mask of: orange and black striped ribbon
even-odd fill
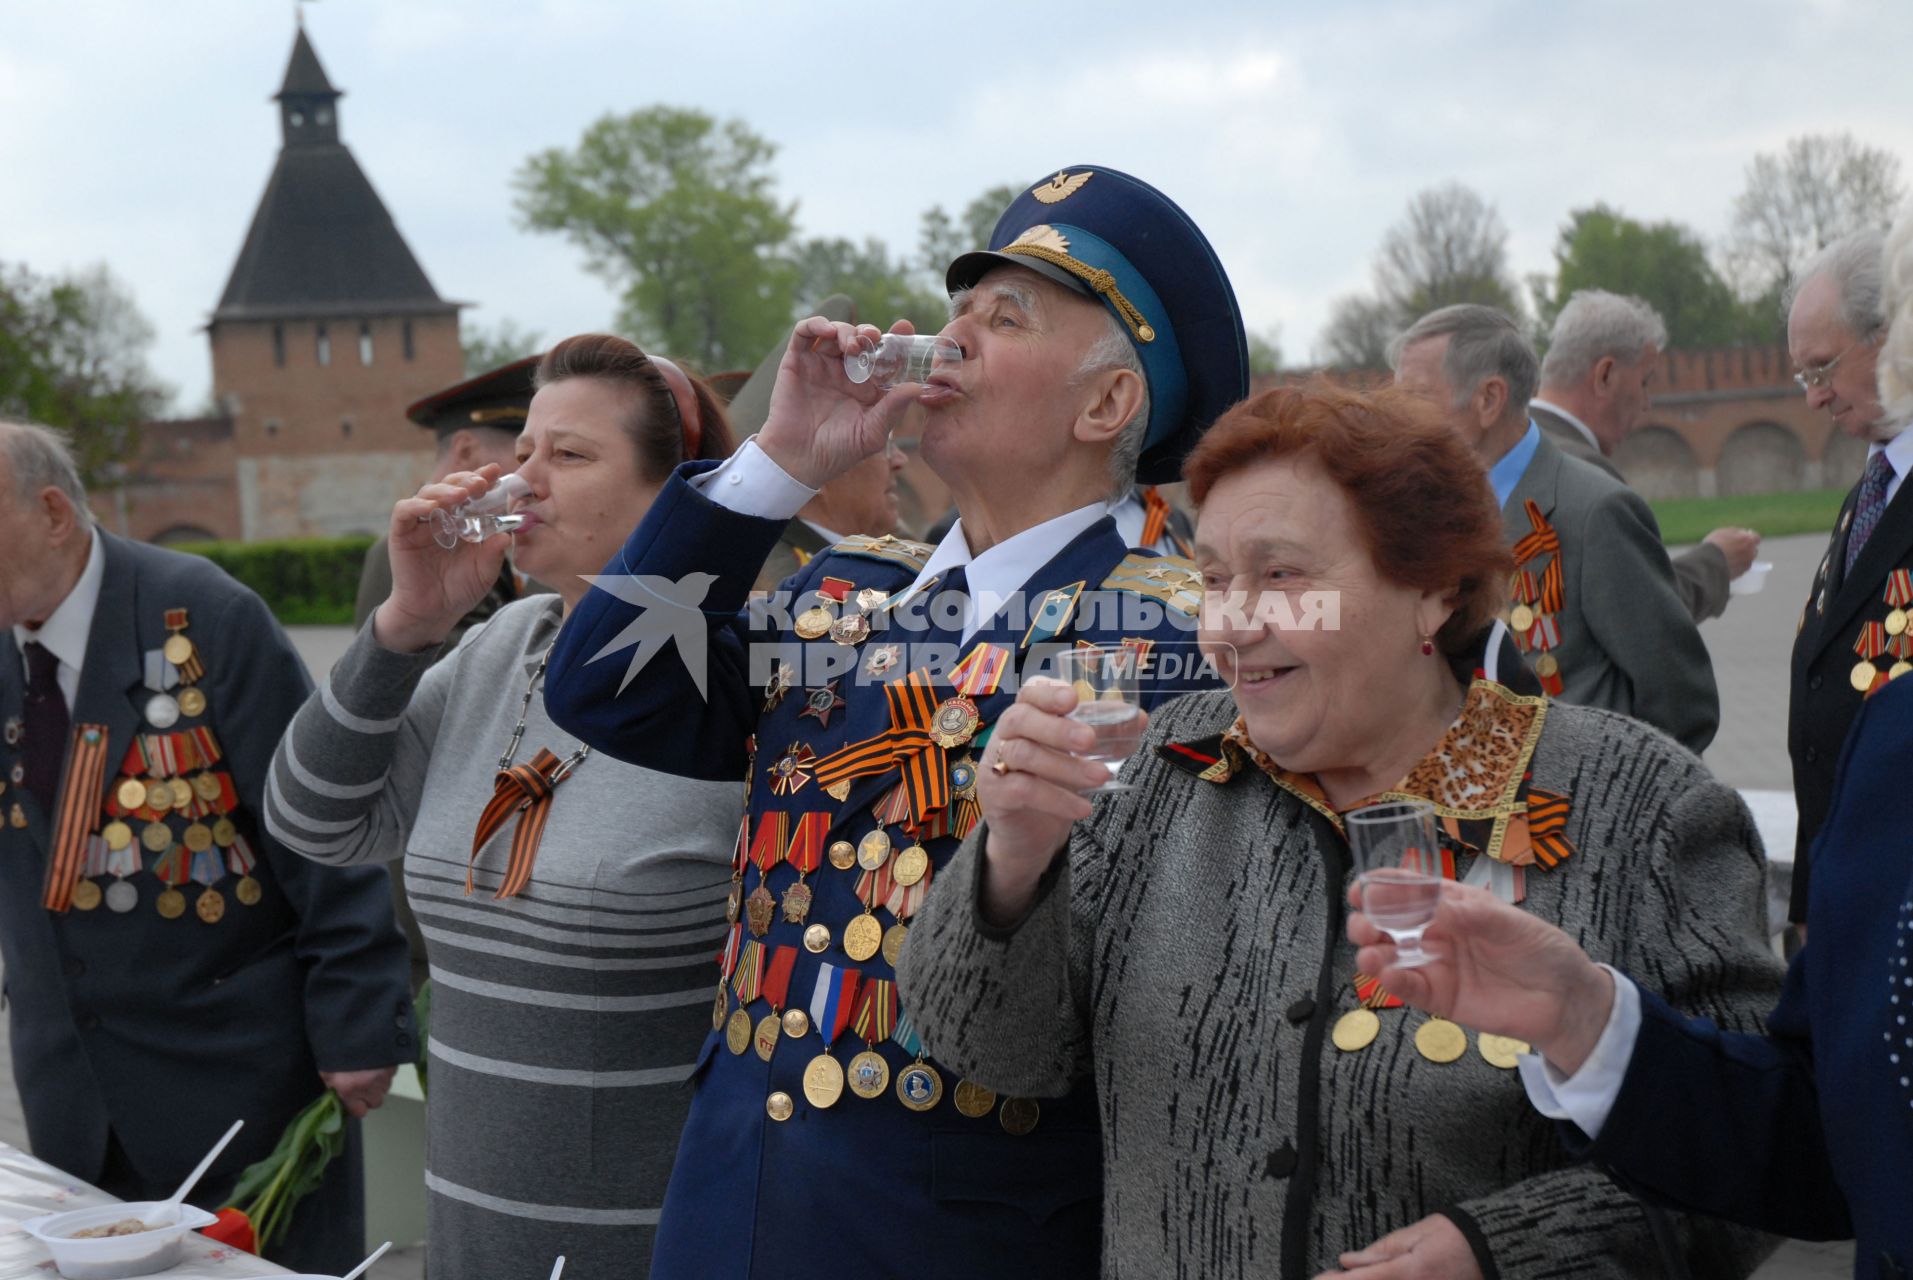
[[[108,753],[108,726],[84,723],[72,726],[65,775],[56,801],[52,852],[44,879],[43,904],[49,910],[65,914],[71,907],[73,890],[82,872],[88,838],[96,831],[100,814]]]
[[[502,899],[517,895],[529,881],[557,782],[553,777],[562,761],[548,749],[540,748],[532,760],[500,771],[496,777],[495,792],[481,816],[472,842],[465,894],[474,892],[474,869],[479,851],[513,814],[518,815],[506,872],[493,898]]]
[[[1142,548],[1154,548],[1167,532],[1179,554],[1187,557],[1191,552],[1182,539],[1169,530],[1170,504],[1159,492],[1155,485],[1144,487],[1140,494],[1145,511],[1145,519],[1139,543]]]
[[[1574,853],[1574,847],[1565,837],[1564,833],[1570,808],[1569,800],[1566,796],[1530,788],[1527,794],[1528,806],[1527,818],[1531,845],[1536,857],[1545,867],[1553,868]]]
[[[896,1025],[897,1007],[895,983],[889,980],[878,979],[866,981],[853,1025],[853,1032],[873,1048],[875,1043],[889,1039]]]
[[[949,782],[944,750],[930,738],[929,727],[937,705],[932,679],[927,672],[917,671],[884,687],[890,706],[891,729],[862,742],[847,746],[816,762],[815,777],[824,788],[865,776],[876,775],[900,766],[911,809],[919,819],[949,803]]]
[[[1559,613],[1564,606],[1565,596],[1559,537],[1531,498],[1524,504],[1533,531],[1516,542],[1512,551],[1517,566],[1524,565],[1544,554],[1551,557],[1542,574],[1539,605],[1542,611],[1549,614]]]

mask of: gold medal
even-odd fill
[[[1878,673],[1874,662],[1870,659],[1859,661],[1850,671],[1850,684],[1856,691],[1864,693],[1870,690]]]
[[[191,785],[182,777],[173,777],[168,784],[172,801],[172,806],[175,810],[183,812],[193,803],[194,795]]]
[[[1512,609],[1509,616],[1509,625],[1512,630],[1519,633],[1525,633],[1533,628],[1535,621],[1535,615],[1533,609],[1528,604],[1518,603]]]
[[[839,840],[830,844],[827,855],[832,866],[837,869],[846,870],[857,864],[857,848],[850,841]]]
[[[898,854],[892,874],[896,883],[905,887],[913,886],[920,882],[928,872],[931,864],[928,852],[920,845],[914,844],[905,848]]]
[[[800,1039],[807,1035],[810,1027],[810,1021],[806,1012],[800,1008],[792,1007],[783,1012],[780,1019],[784,1034],[794,1039]]]
[[[793,624],[795,632],[801,639],[814,640],[822,637],[828,633],[834,620],[829,610],[819,606],[814,606],[799,615]]]
[[[196,687],[189,687],[182,690],[177,697],[179,709],[186,717],[197,717],[203,715],[207,708],[207,700],[205,694]]]
[[[969,1080],[961,1080],[954,1090],[953,1101],[956,1108],[962,1115],[971,1118],[981,1118],[990,1114],[997,1102],[997,1093]]]
[[[957,695],[945,700],[933,713],[929,730],[931,740],[947,750],[963,746],[974,735],[980,723],[980,713],[975,703],[965,696]]]
[[[858,866],[867,871],[875,871],[881,868],[889,858],[892,848],[892,841],[886,832],[879,828],[866,834],[858,844],[856,861]]]
[[[851,1091],[859,1097],[867,1099],[877,1098],[885,1092],[890,1082],[890,1072],[887,1061],[873,1049],[868,1049],[853,1056],[847,1070],[847,1082]]]
[[[927,1063],[919,1059],[897,1072],[895,1091],[902,1104],[913,1111],[923,1112],[932,1109],[942,1097],[943,1085],[940,1075]]]
[[[121,808],[130,812],[145,806],[146,787],[143,781],[137,778],[128,777],[121,780],[115,792],[115,797]]]
[[[906,925],[900,923],[892,926],[884,932],[881,951],[885,960],[894,970],[900,962],[901,949],[909,931]]]
[[[788,1093],[777,1091],[769,1095],[766,1105],[767,1113],[773,1120],[781,1123],[788,1120],[794,1112],[793,1101]]]
[[[190,850],[196,853],[204,851],[212,847],[213,841],[211,829],[202,823],[194,822],[185,829],[180,841]]]
[[[759,884],[746,899],[745,906],[747,928],[754,937],[762,937],[770,931],[776,909],[776,902],[760,879]]]
[[[1454,1062],[1463,1055],[1467,1047],[1467,1035],[1457,1024],[1440,1018],[1431,1018],[1416,1031],[1415,1040],[1417,1051],[1429,1061],[1441,1064]]]
[[[1477,1046],[1481,1057],[1497,1068],[1507,1070],[1517,1067],[1520,1055],[1531,1052],[1531,1046],[1525,1042],[1508,1037],[1482,1033],[1478,1037]]]
[[[867,911],[852,920],[844,929],[843,944],[845,952],[854,960],[860,963],[871,959],[881,949],[884,930],[874,915]]]
[[[713,1030],[722,1029],[725,1025],[729,1004],[724,981],[720,979],[716,995],[711,1019]]]
[[[10,825],[16,829],[23,829],[29,824],[21,804],[16,801],[11,806],[9,817]]]
[[[167,639],[162,648],[162,653],[166,661],[175,666],[183,666],[194,658],[194,646],[191,640],[183,634],[174,634]]]
[[[761,1019],[756,1025],[753,1037],[753,1046],[760,1059],[766,1062],[771,1060],[781,1029],[781,1022],[777,1014],[770,1014]]]
[[[1035,1099],[1023,1098],[1009,1098],[1003,1102],[999,1117],[1002,1128],[1010,1134],[1019,1136],[1027,1134],[1035,1128],[1040,1118],[1040,1105]]]
[[[155,821],[145,825],[141,832],[141,843],[150,853],[163,853],[172,846],[172,831],[163,822]]]
[[[1534,663],[1534,669],[1537,675],[1543,678],[1550,678],[1559,673],[1559,663],[1555,656],[1548,652],[1542,652]]]
[[[209,886],[204,889],[195,902],[195,909],[200,921],[212,925],[222,919],[225,912],[225,902],[223,896],[216,890]]]
[[[72,892],[71,903],[74,908],[83,911],[91,911],[101,904],[103,892],[97,883],[89,879],[82,879],[75,884]]]
[[[176,919],[184,914],[186,904],[184,896],[178,889],[169,886],[158,895],[155,901],[155,908],[161,916],[168,919]]]
[[[827,1109],[839,1101],[845,1089],[844,1067],[827,1051],[813,1058],[806,1066],[803,1079],[803,1092],[809,1102],[820,1109]]]
[[[163,779],[153,778],[145,781],[145,806],[160,814],[172,809],[174,798],[170,783]]]
[[[101,836],[108,849],[116,852],[127,848],[134,837],[129,825],[121,820],[115,820],[108,823],[102,828]]]
[[[1897,680],[1909,671],[1913,671],[1913,664],[1903,660],[1895,662],[1889,670],[1888,675],[1889,680]]]
[[[1904,633],[1907,629],[1909,618],[1907,611],[1903,608],[1896,607],[1887,614],[1884,625],[1886,633],[1891,636],[1898,636]]]
[[[802,936],[803,944],[806,950],[814,954],[821,954],[828,950],[831,944],[831,934],[829,928],[821,923],[813,923],[807,926]]]
[[[221,818],[212,825],[213,842],[221,848],[227,848],[233,845],[237,836],[236,828],[229,818]]]
[[[730,1013],[725,1029],[727,1046],[734,1055],[741,1055],[750,1045],[753,1035],[753,1025],[748,1013],[740,1007]]]
[[[1346,1012],[1334,1025],[1331,1035],[1332,1041],[1339,1050],[1346,1052],[1358,1051],[1366,1047],[1376,1039],[1380,1028],[1379,1018],[1373,1010],[1363,1007]]]
[[[248,875],[241,878],[235,887],[234,895],[242,904],[250,907],[258,904],[263,896],[262,884],[252,876]]]
[[[216,801],[220,798],[220,785],[217,777],[211,771],[202,771],[191,778],[191,786],[195,795],[199,800],[209,803]]]

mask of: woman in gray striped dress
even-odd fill
[[[453,475],[396,505],[389,535],[395,588],[291,725],[273,760],[266,821],[286,845],[319,862],[348,865],[403,846],[407,889],[427,942],[434,990],[427,1117],[428,1274],[447,1279],[541,1275],[564,1253],[568,1280],[643,1276],[689,1093],[681,1087],[708,1027],[710,957],[722,946],[730,859],[741,810],[741,785],[686,782],[593,754],[546,719],[539,690],[545,656],[569,610],[681,460],[729,453],[729,425],[706,387],[619,338],[591,335],[564,340],[543,358],[517,458],[530,493],[513,501],[520,527],[446,552],[433,541],[431,515],[488,490],[496,469]],[[509,604],[433,666],[439,642],[497,578],[508,549],[517,569],[556,588]]]

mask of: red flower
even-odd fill
[[[250,1253],[256,1253],[254,1232],[251,1220],[245,1212],[235,1207],[226,1207],[217,1212],[217,1221],[201,1230],[201,1234],[226,1245]]]

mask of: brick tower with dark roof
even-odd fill
[[[283,144],[209,328],[215,396],[232,420],[240,533],[247,539],[381,531],[397,498],[413,492],[430,469],[430,441],[404,418],[404,406],[459,379],[462,369],[457,303],[441,298],[339,133],[339,91],[331,84],[302,26],[277,95]]]

